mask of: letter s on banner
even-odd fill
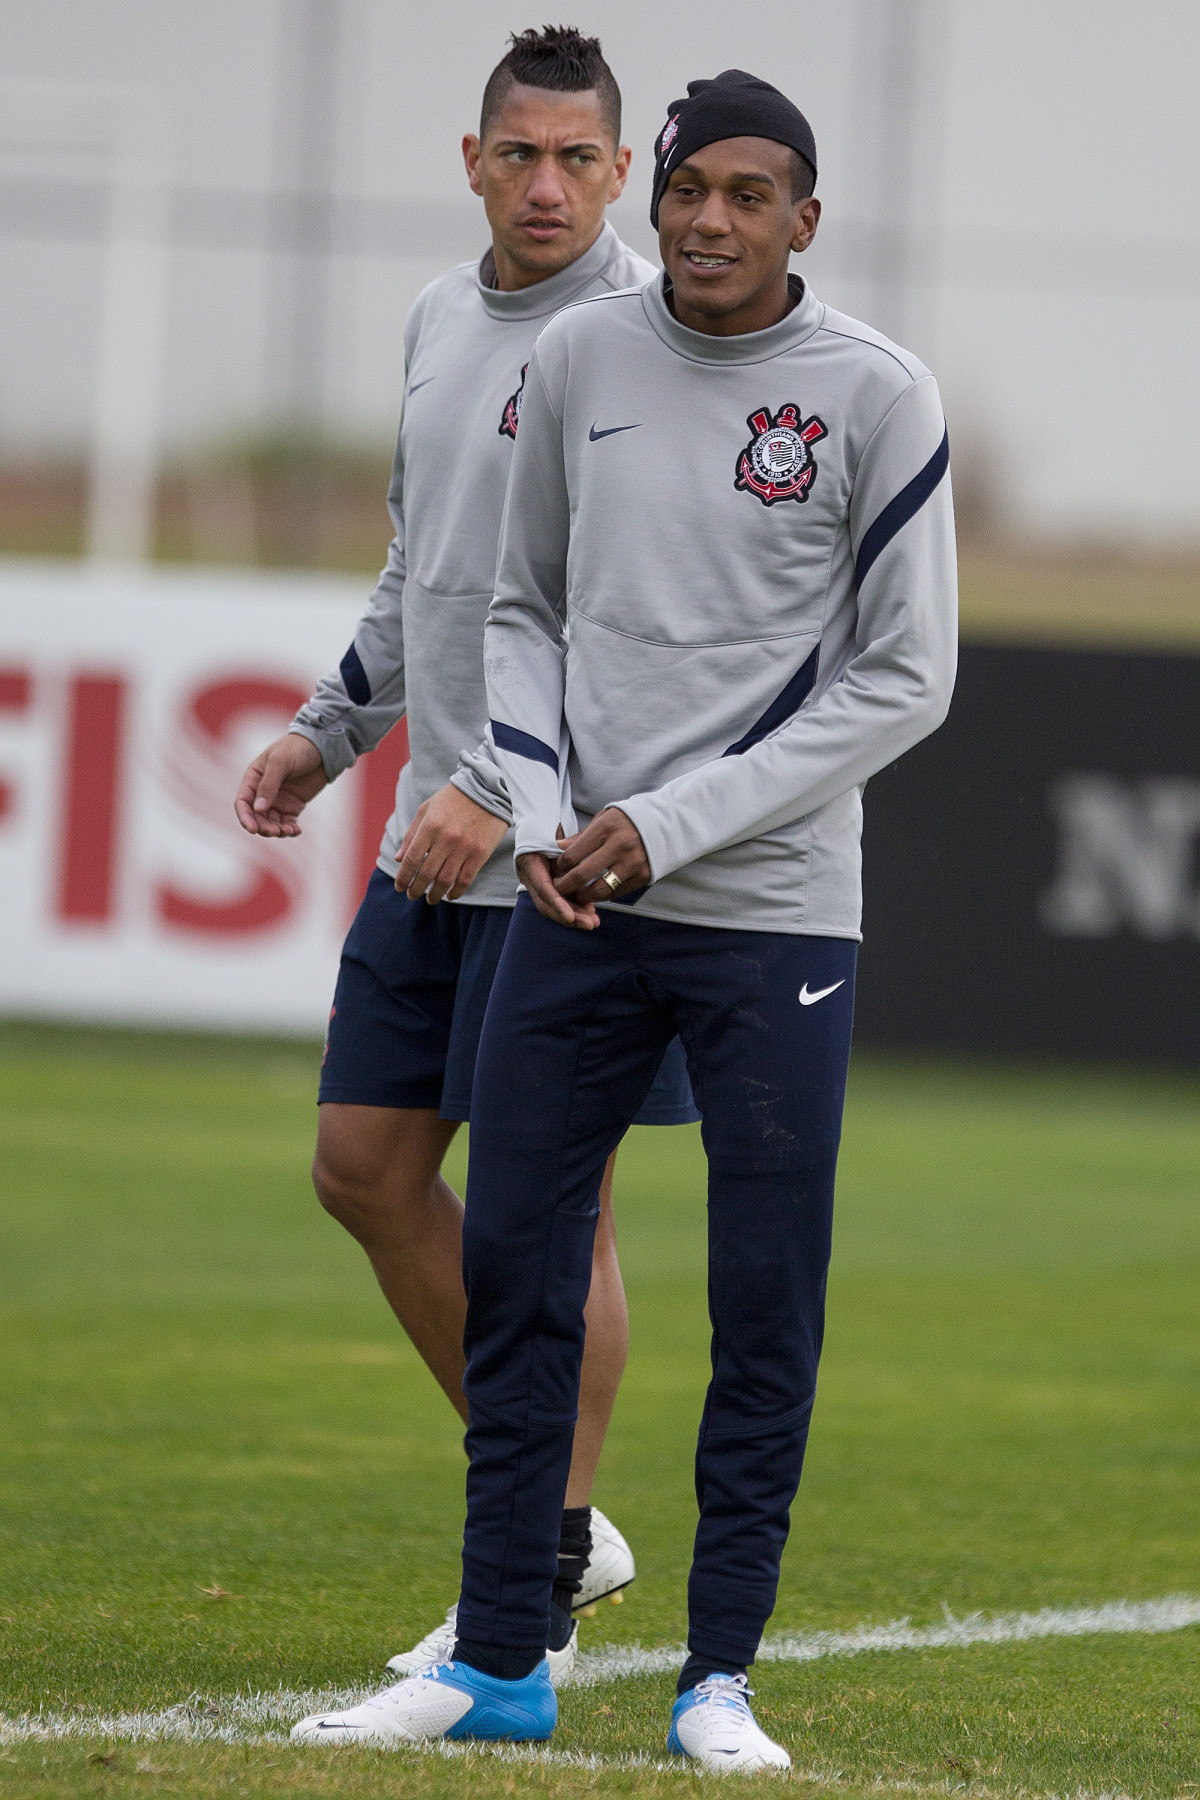
[[[231,812],[231,766],[227,756],[237,727],[250,715],[275,714],[282,730],[309,697],[307,689],[282,679],[247,674],[209,683],[194,693],[184,710],[184,736],[192,755],[187,768],[175,764],[178,783],[201,812],[223,825]],[[159,921],[177,932],[219,937],[241,936],[266,931],[281,924],[293,909],[293,890],[281,871],[255,854],[257,840],[237,834],[248,865],[247,879],[238,893],[221,900],[189,894],[170,882],[159,884],[154,898]],[[278,857],[282,845],[264,840]],[[233,844],[236,829],[228,835]],[[206,783],[200,771],[211,777]]]

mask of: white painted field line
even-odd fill
[[[1152,1601],[1121,1601],[1073,1609],[1046,1608],[1038,1612],[956,1618],[947,1611],[941,1624],[919,1628],[904,1619],[883,1626],[779,1635],[765,1640],[759,1652],[760,1661],[801,1662],[871,1653],[1021,1642],[1047,1638],[1121,1634],[1165,1634],[1200,1623],[1200,1598],[1178,1595]],[[230,1696],[196,1696],[163,1710],[110,1714],[82,1711],[66,1713],[41,1712],[0,1720],[0,1747],[29,1741],[92,1740],[139,1742],[184,1741],[242,1743],[283,1742],[292,1723],[309,1713],[343,1709],[364,1700],[376,1688],[300,1691],[281,1689],[262,1693]],[[571,1685],[584,1686],[671,1671],[679,1667],[685,1653],[679,1645],[652,1648],[612,1646],[581,1654]],[[562,1752],[524,1752],[520,1755],[549,1757],[591,1767],[593,1760]],[[630,1767],[659,1768],[659,1763],[629,1763]],[[599,1758],[595,1767],[619,1766]]]
[[[942,1623],[916,1628],[905,1618],[882,1626],[778,1635],[764,1639],[758,1654],[758,1661],[806,1662],[829,1657],[847,1657],[866,1653],[1018,1642],[1050,1637],[1073,1637],[1123,1633],[1162,1634],[1200,1623],[1200,1598],[1178,1595],[1148,1602],[1118,1601],[1097,1606],[988,1616],[978,1612],[958,1619],[946,1609]],[[682,1647],[665,1646],[649,1649],[612,1646],[579,1655],[571,1685],[590,1686],[602,1682],[675,1670],[680,1667],[686,1653]]]

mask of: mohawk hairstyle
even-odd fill
[[[554,92],[581,92],[596,90],[604,125],[611,132],[614,146],[620,142],[621,114],[621,92],[603,54],[599,39],[584,37],[576,27],[547,26],[540,31],[531,28],[510,37],[511,48],[493,71],[484,89],[481,112],[480,138],[484,140],[513,85],[519,84]]]

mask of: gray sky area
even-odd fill
[[[821,296],[908,343],[942,380],[963,485],[990,497],[998,522],[1031,537],[1165,547],[1200,542],[1200,358],[1200,111],[1194,101],[1200,17],[1192,0],[823,0],[758,9],[703,0],[604,0],[563,9],[562,18],[599,33],[624,92],[634,172],[613,222],[645,254],[656,250],[646,215],[652,144],[667,104],[692,78],[738,64],[777,82],[810,114],[818,140],[825,219],[803,269]],[[402,382],[401,323],[423,283],[486,243],[481,207],[466,190],[458,144],[508,32],[543,19],[491,0],[452,7],[384,0],[9,0],[0,73],[0,452],[9,460],[83,449],[96,413],[105,247],[110,223],[106,119],[147,121],[138,140],[165,176],[165,344],[155,402],[171,452],[188,452],[299,417],[352,440],[390,440]]]

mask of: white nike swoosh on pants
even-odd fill
[[[844,984],[846,978],[842,979],[821,990],[810,993],[806,981],[797,998],[802,1006],[811,1006],[834,992]]]

